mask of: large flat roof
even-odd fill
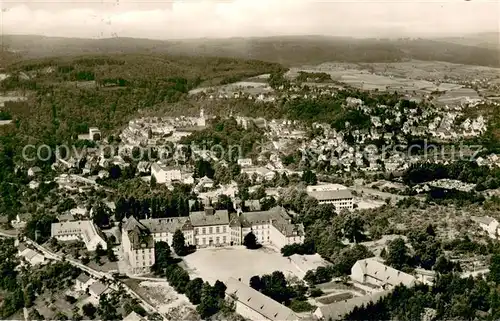
[[[353,198],[352,193],[349,189],[342,189],[338,190],[316,191],[308,191],[308,195],[318,200],[319,201],[327,200],[331,200],[346,199]]]

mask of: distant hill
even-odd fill
[[[460,37],[452,37],[442,38],[436,39],[439,41],[457,44],[469,46],[473,46],[498,50],[500,49],[500,32],[489,32],[485,33],[481,33],[468,35]]]
[[[229,57],[261,60],[290,65],[312,64],[330,61],[359,62],[392,62],[412,59],[445,61],[455,63],[500,67],[500,51],[489,45],[480,46],[482,40],[455,41],[449,38],[436,40],[418,39],[402,39],[398,40],[378,39],[361,39],[319,36],[297,36],[253,38],[197,39],[170,41],[128,38],[92,39],[62,38],[36,36],[4,35],[4,43],[13,49],[21,51],[26,57],[43,57],[57,55],[78,55],[88,53],[100,53],[104,54],[115,53],[165,53],[179,55]]]

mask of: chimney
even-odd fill
[[[205,210],[205,215],[208,216],[214,215],[214,211],[215,212],[213,207],[206,207]]]

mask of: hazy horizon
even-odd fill
[[[40,35],[52,37],[94,38],[128,37],[164,40],[183,39],[317,35],[363,38],[426,37],[456,36],[486,32],[498,32],[500,5],[498,1],[460,0],[411,2],[398,0],[374,1],[338,1],[278,0],[178,1],[133,1],[129,0],[73,2],[69,0],[61,0],[57,2],[19,1],[2,2],[1,28],[3,34],[22,35]]]

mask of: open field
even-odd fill
[[[443,96],[439,97],[438,102],[445,104],[459,103],[467,97],[473,99],[480,97],[475,90],[465,88],[461,85],[453,82],[442,82],[442,79],[458,79],[462,80],[485,79],[495,80],[500,74],[500,68],[495,68],[456,64],[437,61],[423,61],[413,60],[406,62],[361,64],[328,62],[317,65],[307,65],[300,67],[293,67],[285,74],[289,78],[295,78],[300,71],[311,72],[324,72],[330,75],[333,80],[364,90],[395,91],[425,95],[435,91],[446,92]]]
[[[355,205],[356,203],[358,207],[358,209],[371,209],[380,207],[386,204],[385,201],[377,200],[366,199],[360,198],[355,198],[354,201]]]
[[[435,80],[450,78],[472,79],[477,78],[496,78],[500,73],[500,69],[496,68],[472,65],[458,64],[440,61],[431,61],[411,60],[413,61],[390,63],[374,63],[369,65],[369,68],[376,73],[382,73],[396,77],[402,77],[416,79],[437,79]]]
[[[324,72],[330,75],[333,80],[344,83],[353,87],[365,90],[394,91],[404,92],[419,91],[431,92],[439,89],[440,87],[430,81],[397,77],[375,74],[365,70],[361,70],[351,65],[346,65],[325,63],[314,67],[291,68],[287,75],[289,77],[294,78],[298,71],[315,72]]]
[[[274,91],[265,81],[254,81],[255,77],[254,78],[225,85],[216,86],[212,87],[203,87],[190,90],[188,94],[196,94],[202,92],[210,93],[229,94],[231,95],[235,92],[240,92],[249,94],[256,95],[263,93],[270,93]],[[266,74],[260,75],[262,76]]]
[[[456,89],[448,91],[442,95],[437,98],[438,103],[451,105],[452,104],[459,104],[464,103],[469,99],[480,99],[480,97],[476,91],[472,89],[466,88],[458,88],[460,89]]]
[[[278,270],[283,272],[286,275],[291,275],[299,277],[303,277],[303,272],[288,258],[284,257],[274,249],[266,247],[256,250],[249,250],[242,246],[236,247],[200,249],[194,253],[184,257],[184,261],[187,266],[188,271],[192,277],[200,277],[212,283],[218,279],[224,281],[231,277],[240,278],[242,282],[247,284],[252,276],[257,275],[268,274]]]

